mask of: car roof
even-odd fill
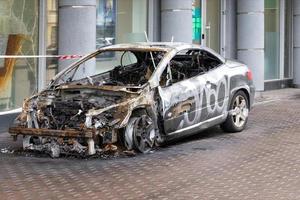
[[[169,52],[173,50],[177,51],[178,52],[185,49],[192,48],[202,49],[207,51],[211,53],[217,57],[223,62],[225,62],[225,59],[219,54],[213,50],[209,48],[205,47],[201,45],[184,43],[182,42],[138,42],[136,43],[127,43],[111,45],[102,47],[103,48],[98,49],[98,51],[111,51],[109,50],[116,51],[124,51],[128,50],[135,51],[146,51],[144,52],[153,51],[158,51]]]
[[[99,50],[136,50],[155,51],[169,51],[174,49],[179,50],[183,49],[184,48],[203,48],[199,45],[196,45],[192,44],[177,42],[139,42],[137,43],[127,43],[111,45],[100,48]]]

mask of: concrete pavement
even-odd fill
[[[47,156],[42,155],[18,153],[0,153],[0,199],[152,199],[265,199],[300,199],[300,89],[285,89],[261,93],[256,96],[256,104],[250,115],[247,129],[241,133],[225,134],[217,127],[208,130],[165,147],[156,150],[151,154],[104,159],[89,159],[69,158],[52,159]],[[7,133],[0,134],[0,149],[17,149],[21,147],[21,141],[13,142]]]

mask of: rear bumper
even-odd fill
[[[19,135],[30,136],[49,137],[54,137],[73,138],[93,138],[93,137],[95,134],[94,130],[88,130],[90,129],[80,131],[76,130],[64,130],[44,129],[29,128],[19,127],[10,127],[9,130],[10,135],[15,136],[15,137]]]

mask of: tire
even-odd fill
[[[133,149],[138,151],[142,153],[147,153],[151,151],[155,143],[155,132],[152,119],[147,115],[143,114],[143,115],[136,117],[132,117],[129,121],[125,131],[125,147],[129,150]]]
[[[240,91],[236,92],[231,101],[229,107],[228,115],[226,121],[222,124],[219,126],[226,132],[232,132],[230,133],[236,132],[240,132],[245,129],[248,120],[249,106],[249,101],[248,97],[243,90],[238,90]]]

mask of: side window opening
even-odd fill
[[[198,56],[200,58],[197,58],[199,63],[200,67],[204,68],[207,72],[208,71],[217,67],[221,65],[222,63],[217,57],[210,53],[204,50],[200,50]]]
[[[203,74],[221,65],[222,63],[217,57],[210,53],[204,50],[194,49],[186,50],[178,52],[172,59],[169,63],[167,67],[162,75],[160,83],[161,86],[167,86],[174,83]]]

